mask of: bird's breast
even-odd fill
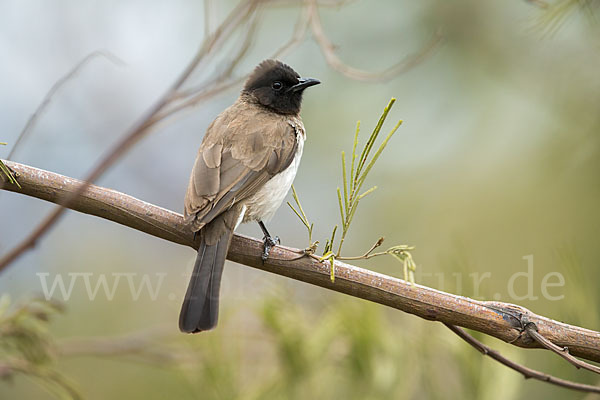
[[[288,167],[281,172],[273,176],[270,180],[265,183],[263,187],[245,201],[246,211],[243,218],[243,222],[256,221],[268,221],[275,213],[283,201],[290,189],[298,169],[303,150],[303,146],[305,138],[301,135],[297,135],[298,144],[294,158]]]

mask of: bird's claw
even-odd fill
[[[263,239],[264,246],[263,248],[262,261],[264,262],[268,259],[271,249],[275,246],[281,243],[280,238],[277,236],[273,237],[269,236],[264,236]]]

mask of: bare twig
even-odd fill
[[[547,1],[542,0],[525,0],[525,1],[542,9],[546,9],[550,6]]]
[[[386,81],[412,68],[428,57],[441,41],[442,37],[441,31],[437,31],[429,42],[418,52],[408,57],[383,71],[375,72],[370,72],[352,67],[344,63],[338,56],[335,51],[336,47],[330,40],[324,31],[318,11],[318,7],[319,3],[315,0],[310,0],[309,7],[310,24],[312,32],[328,65],[340,73],[352,79],[363,81],[376,82]]]
[[[173,106],[156,116],[156,120],[159,121],[184,110],[192,107],[212,96],[215,93],[219,93],[239,85],[245,81],[249,74],[246,74],[236,79],[231,77],[234,68],[228,68],[227,73],[220,75],[217,80],[206,85],[200,86],[178,94],[178,98],[184,99],[183,101]],[[278,58],[283,56],[296,47],[303,41],[308,30],[308,17],[307,6],[304,6],[297,21],[291,38],[271,55],[271,58]],[[242,59],[238,57],[231,61],[236,63]]]
[[[344,6],[348,4],[356,2],[358,0],[331,0],[327,1],[323,0],[317,0],[317,6],[321,7],[332,8],[339,8]],[[292,6],[297,5],[299,0],[273,0],[268,0],[270,5],[277,6],[288,7]],[[306,2],[310,0],[300,0]]]
[[[185,99],[200,93],[225,82],[232,77],[233,72],[245,56],[251,45],[255,37],[257,32],[259,13],[260,8],[257,8],[255,12],[249,14],[247,25],[244,30],[245,32],[243,41],[235,55],[220,69],[222,71],[216,79],[211,79],[210,81],[186,90],[181,90],[176,93],[173,100]]]
[[[248,47],[243,45],[237,57],[232,61],[233,65],[226,69],[226,75],[207,85],[202,85],[195,91],[182,93],[181,89],[190,79],[192,75],[198,73],[206,63],[223,44],[232,37],[232,34],[255,14],[261,4],[275,5],[278,1],[264,0],[242,0],[216,29],[203,41],[202,45],[185,69],[167,91],[163,94],[100,161],[85,178],[78,191],[74,192],[71,197],[62,199],[59,207],[52,212],[19,244],[0,259],[0,272],[24,252],[33,247],[36,243],[60,217],[71,201],[83,192],[89,184],[97,179],[113,164],[160,122],[180,111],[191,107],[221,92],[239,84],[245,77],[237,79],[228,78]],[[305,4],[295,28],[292,38],[275,52],[275,57],[285,53],[302,41],[310,25],[322,48],[328,62],[341,72],[356,79],[374,80],[372,74],[363,75],[357,70],[345,68],[333,52],[331,43],[327,44],[317,12],[317,6],[339,6],[345,4],[344,0],[316,1],[309,2],[298,0],[286,2],[290,5]],[[406,67],[412,66],[431,50],[425,49],[418,57],[414,57],[412,61],[402,63],[383,72],[383,79],[404,71]]]
[[[583,384],[561,379],[524,366],[506,358],[496,351],[487,346],[470,335],[462,329],[456,326],[446,323],[443,324],[469,344],[479,351],[484,355],[488,356],[509,368],[521,373],[526,379],[530,378],[566,388],[585,392],[600,393],[600,387]]]
[[[341,256],[335,257],[339,260],[348,260],[346,261],[354,260],[358,260],[367,259],[378,256],[385,255],[388,253],[384,252],[372,253],[375,249],[379,247],[383,243],[384,239],[385,238],[381,237],[370,247],[371,248],[362,255],[358,256],[351,256],[345,257]]]
[[[600,362],[600,332],[566,324],[538,315],[522,307],[505,303],[480,301],[450,294],[337,261],[335,262],[336,278],[335,283],[330,282],[330,267],[313,256],[297,257],[302,251],[276,245],[266,263],[262,261],[262,241],[237,234],[233,238],[227,258],[236,262],[395,308],[429,320],[434,320],[475,330],[523,348],[539,348],[540,344],[522,333],[526,322],[535,323],[539,333],[556,345],[569,348],[572,355],[593,361]],[[72,209],[104,218],[170,241],[195,248],[198,244],[190,233],[181,215],[112,190],[91,185],[80,195],[76,196],[68,206]],[[22,189],[0,182],[3,189],[57,203],[79,191],[81,181],[17,163],[8,161],[7,165],[18,173]]]
[[[97,58],[103,57],[114,64],[123,66],[124,62],[116,56],[108,51],[102,51],[98,50],[91,53],[86,56],[80,61],[69,71],[52,85],[49,91],[47,92],[42,101],[32,115],[31,115],[23,129],[20,133],[6,158],[10,160],[13,156],[19,145],[31,131],[52,100],[54,96],[65,84],[71,80],[90,62]]]
[[[283,56],[303,41],[308,31],[310,19],[309,13],[308,11],[309,5],[302,6],[302,8],[298,18],[296,22],[292,36],[289,41],[276,50],[272,57],[273,58],[278,58]]]
[[[577,368],[581,368],[600,374],[600,367],[593,365],[578,359],[570,354],[568,347],[561,347],[556,345],[547,339],[542,335],[538,333],[536,326],[532,323],[525,324],[525,329],[528,335],[529,335],[538,343],[545,348],[557,354],[573,365]]]
[[[166,339],[173,334],[173,330],[169,328],[158,327],[153,329],[146,328],[141,331],[129,333],[121,336],[105,337],[90,337],[65,339],[57,343],[57,351],[59,355],[70,357],[91,356],[116,357],[126,357],[132,361],[147,363],[155,363],[160,365],[190,363],[197,361],[197,356],[165,346]]]
[[[216,10],[215,12],[216,4],[211,0],[204,0],[204,33],[206,38],[212,33],[214,29],[212,25],[214,20],[215,22]]]
[[[189,79],[193,72],[197,72],[207,57],[213,53],[231,34],[256,8],[258,0],[243,1],[234,9],[214,33],[204,41],[203,45],[186,68],[166,92],[122,138],[86,177],[77,190],[67,198],[61,199],[60,207],[57,208],[36,227],[27,237],[0,260],[0,272],[4,269],[21,254],[28,249],[32,248],[40,237],[45,234],[64,212],[64,208],[78,196],[82,194],[92,181],[97,179],[116,161],[123,155],[149,131],[160,119],[160,112],[167,107],[183,84]],[[208,90],[203,93],[199,93],[196,97],[204,99],[219,92]]]

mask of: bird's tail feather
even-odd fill
[[[218,318],[220,283],[226,257],[233,233],[233,229],[226,228],[217,239],[207,242],[205,233],[201,235],[201,240],[193,271],[180,314],[179,325],[181,332],[194,333],[211,329],[216,326]]]

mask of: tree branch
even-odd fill
[[[527,379],[529,378],[545,382],[569,389],[595,393],[600,393],[600,387],[577,383],[558,378],[552,376],[526,367],[510,360],[503,356],[498,352],[487,346],[470,335],[460,328],[449,324],[445,324],[448,328],[469,344],[479,351],[484,355],[488,356],[509,368],[522,374]]]
[[[309,256],[298,258],[299,250],[277,245],[266,262],[262,263],[262,241],[250,237],[235,234],[228,255],[229,260],[388,306],[413,314],[428,320],[434,320],[475,330],[523,348],[541,348],[540,344],[527,334],[526,324],[535,324],[538,333],[557,346],[568,347],[570,354],[600,363],[600,332],[566,324],[538,315],[520,306],[498,302],[479,301],[447,293],[423,286],[410,284],[402,280],[341,262],[335,262],[335,284],[330,281],[330,266],[328,262],[320,263],[317,258]],[[116,191],[89,184],[84,192],[69,203],[68,207],[74,210],[104,218],[166,240],[194,248],[198,246],[185,224],[181,215]],[[82,183],[78,180],[18,163],[5,161],[16,174],[22,189],[0,180],[0,188],[49,201],[59,203],[78,191]]]
[[[90,184],[101,176],[121,157],[164,118],[169,117],[170,113],[160,114],[173,102],[182,86],[188,81],[194,72],[198,72],[207,60],[257,8],[260,0],[247,0],[239,3],[214,33],[205,39],[200,49],[194,56],[187,66],[170,87],[145,113],[127,132],[109,152],[105,155],[80,184],[76,190],[70,193],[69,197],[62,198],[59,204],[27,237],[0,260],[0,271],[28,249],[33,247],[40,238],[57,222],[64,212],[64,208],[71,208],[70,202],[76,197],[80,196]],[[208,90],[195,95],[203,100],[217,92]],[[222,86],[219,90],[223,90]]]
[[[525,328],[528,335],[545,348],[557,354],[563,358],[577,368],[582,368],[593,372],[600,375],[600,367],[587,363],[572,356],[569,351],[568,347],[561,347],[556,345],[537,332],[537,327],[533,323],[528,323]]]
[[[330,67],[349,78],[360,81],[377,82],[382,82],[409,70],[418,64],[435,50],[443,38],[441,30],[436,31],[428,43],[421,48],[417,53],[410,55],[403,60],[389,67],[382,71],[374,72],[370,72],[355,68],[344,63],[336,53],[336,47],[326,34],[323,28],[318,10],[319,3],[315,0],[307,0],[309,5],[308,10],[308,14],[312,33],[321,51],[325,60]]]
[[[124,65],[125,63],[115,55],[108,51],[98,50],[87,55],[80,61],[68,72],[53,84],[27,122],[12,146],[10,152],[6,158],[9,159],[13,158],[15,152],[26,136],[30,133],[50,104],[54,96],[71,80],[95,59],[102,57],[116,65]]]
[[[88,174],[78,189],[62,200],[56,208],[22,241],[0,259],[0,271],[37,243],[61,217],[65,208],[69,208],[73,198],[81,195],[87,186],[99,178],[120,158],[162,121],[182,110],[193,106],[227,89],[239,84],[243,78],[234,79],[229,76],[244,55],[251,38],[255,33],[253,28],[245,37],[246,42],[238,53],[237,58],[231,61],[217,81],[204,84],[186,91],[184,85],[189,84],[191,77],[199,72],[214,55],[247,21],[255,22],[259,11],[265,5],[274,5],[281,2],[274,0],[241,0],[215,30],[207,36],[190,62],[171,86],[122,137]],[[288,0],[283,3],[290,5],[304,5],[291,39],[275,52],[275,56],[287,52],[302,41],[310,24],[328,64],[353,79],[374,80],[387,79],[403,72],[421,61],[436,45],[441,35],[419,53],[381,73],[381,77],[377,79],[377,75],[347,67],[333,52],[334,47],[328,40],[323,31],[318,15],[317,7],[321,5],[328,6],[341,6],[349,0],[336,0],[319,2],[315,0]],[[36,114],[29,120],[35,122]]]

